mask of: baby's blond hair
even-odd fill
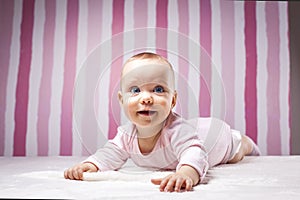
[[[149,52],[144,52],[137,54],[129,58],[124,64],[124,66],[128,63],[134,61],[134,60],[138,60],[151,59],[163,62],[169,66],[173,71],[173,68],[171,64],[170,64],[168,60],[161,56],[157,54]]]

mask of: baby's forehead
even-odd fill
[[[135,71],[140,70],[145,70],[145,72],[148,71],[153,70],[152,66],[159,66],[163,68],[166,67],[166,69],[173,71],[170,65],[166,62],[164,60],[152,59],[135,59],[137,60],[132,60],[128,62],[125,63],[122,70],[122,75],[124,75],[129,72],[135,70]]]
[[[134,83],[144,84],[147,83],[160,83],[167,86],[174,87],[174,77],[173,72],[171,66],[168,64],[164,62],[153,60],[149,60],[143,59],[145,60],[136,60],[129,62],[125,64],[122,72],[121,83],[124,87],[130,86]]]

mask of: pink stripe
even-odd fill
[[[293,91],[293,94],[295,89],[292,91],[292,83],[295,81],[292,81],[292,78],[291,71],[295,69],[295,67],[293,67],[293,59],[291,59],[292,55],[294,55],[294,50],[291,49],[291,44],[290,46],[291,40],[291,36],[293,37],[295,33],[293,31],[292,35],[290,32],[291,32],[290,27],[288,27],[288,37],[287,35],[288,44],[289,50],[288,48],[290,66],[289,83],[288,81],[289,86],[288,97],[288,126],[290,131],[289,148],[289,153],[290,155],[294,154],[293,149],[293,135],[296,134],[297,136],[297,132],[293,133],[293,126],[292,121],[294,120],[292,117],[292,104],[293,106],[292,99],[292,93]],[[289,17],[292,12],[289,12],[290,8],[289,7],[293,4],[288,4],[286,10],[288,21],[287,19],[288,23],[292,23],[289,21],[293,21],[292,22],[296,19],[291,20]]]
[[[200,43],[202,48],[200,58],[200,70],[201,74],[200,81],[200,87],[199,106],[200,116],[205,117],[210,116],[211,100],[210,92],[211,90],[211,73],[212,75],[211,68],[211,51],[212,35],[211,37],[212,23],[211,4],[209,0],[202,0],[204,1],[200,1]]]
[[[121,72],[123,61],[122,62],[123,56],[123,38],[121,35],[117,35],[112,41],[112,54],[113,62],[111,68],[109,92],[109,102],[111,103],[109,111],[109,129],[108,138],[111,139],[116,135],[118,125],[120,124],[120,108],[118,104],[116,99],[117,95],[116,94]],[[113,0],[113,11],[112,32],[113,36],[124,31],[124,0]]]
[[[64,81],[62,99],[61,127],[60,151],[60,155],[72,155],[72,98],[73,92],[74,82],[76,71],[76,62],[77,44],[77,40],[78,32],[77,34],[78,22],[78,17],[79,5],[78,0],[69,0],[67,3],[67,8],[66,31],[66,46],[64,66]]]
[[[246,66],[245,89],[245,107],[246,129],[246,134],[252,138],[257,143],[257,92],[256,88],[257,62],[256,38],[256,2],[252,1],[246,1],[244,9],[245,9],[245,40],[246,62]]]
[[[43,65],[41,83],[39,93],[38,116],[37,126],[38,154],[40,156],[48,156],[48,135],[50,111],[51,87],[51,81],[53,65],[53,59],[54,55],[53,51],[54,45],[54,37],[55,21],[55,17],[56,1],[45,1],[45,10],[46,12],[44,29],[43,52]]]
[[[102,0],[91,0],[89,1],[88,2],[88,29],[87,46],[87,50],[86,54],[89,55],[89,53],[101,43],[102,19],[102,12],[99,12],[99,10],[102,10],[102,4],[103,4]],[[95,110],[98,111],[99,109],[99,103],[95,104]],[[96,96],[97,99],[94,101],[99,102],[99,98],[100,97]],[[85,117],[82,118],[85,119]],[[86,110],[85,108],[84,111]]]
[[[20,46],[20,56],[19,67],[16,92],[15,118],[14,142],[13,155],[16,156],[26,156],[26,142],[27,120],[28,105],[29,81],[30,70],[32,51],[32,41],[34,17],[34,0],[23,1],[23,6],[21,27]]]
[[[221,11],[221,30],[222,38],[221,42],[222,54],[222,74],[223,80],[225,87],[225,100],[226,106],[222,113],[225,113],[225,121],[234,127],[235,99],[235,94],[234,89],[235,81],[234,83],[235,77],[235,64],[234,60],[235,52],[234,48],[235,44],[234,39],[235,35],[234,14],[234,2],[230,1],[220,1]]]
[[[147,1],[134,1],[134,27],[137,28],[143,28],[147,26],[147,21],[148,17],[147,12],[148,8],[147,7]]]
[[[156,31],[156,53],[166,58],[167,58],[167,32],[166,30],[168,26],[168,0],[157,0],[156,7],[156,27],[158,28]]]
[[[134,28],[136,29],[143,28],[147,27],[148,14],[147,12],[148,8],[147,1],[134,1]],[[136,53],[138,53],[141,51],[145,48],[147,47],[147,33],[148,32],[139,30],[138,33],[140,34],[136,34],[135,37],[135,41]],[[142,49],[140,48],[144,48]]]
[[[179,55],[178,66],[179,72],[178,87],[178,91],[180,92],[179,96],[180,106],[180,114],[185,117],[189,117],[188,112],[188,92],[189,90],[187,80],[188,80],[189,68],[189,55],[188,42],[189,28],[188,23],[189,25],[189,20],[188,1],[186,0],[178,0],[178,5],[179,23],[179,27],[178,29],[180,33],[185,35],[185,37],[179,37],[178,44],[178,51]]]
[[[102,10],[102,0],[89,0],[88,3],[88,29],[87,48],[87,53],[88,53],[96,47],[101,41],[102,21],[102,12],[98,12]]]
[[[10,48],[12,37],[13,12],[14,6],[14,1],[8,0],[4,0],[6,1],[1,1],[0,12],[0,28],[1,26],[0,33],[1,37],[0,38],[1,49],[0,50],[0,67],[1,71],[0,76],[0,156],[4,156],[5,142],[5,120],[6,100],[7,82],[8,76],[8,72],[10,56]]]
[[[98,131],[97,128],[97,123],[93,123],[94,119],[94,115],[90,111],[95,109],[97,116],[98,114],[99,106],[102,102],[102,97],[98,96],[102,94],[96,93],[95,97],[90,95],[94,94],[86,90],[83,94],[81,94],[85,96],[86,102],[82,111],[81,130],[85,132],[81,135],[82,139],[82,156],[88,156],[92,152],[97,149],[97,139],[96,141]],[[93,51],[101,42],[102,20],[102,12],[98,12],[102,10],[102,0],[89,0],[88,3],[88,26],[87,49],[87,55]],[[86,77],[89,75],[85,73],[85,88],[95,88],[95,84],[91,81],[91,77]],[[93,99],[97,102],[93,108],[88,101],[88,99]]]
[[[268,155],[281,155],[281,150],[280,117],[280,104],[279,100],[280,84],[280,59],[280,51],[279,20],[279,10],[277,2],[266,2],[265,12],[266,16],[266,28],[268,45],[267,52],[267,69],[268,73],[267,86],[267,110],[268,122],[267,145],[267,149]]]

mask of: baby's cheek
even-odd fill
[[[129,102],[124,106],[124,110],[125,114],[129,117],[135,115],[137,110],[137,104],[133,102]]]
[[[161,101],[160,104],[162,106],[166,108],[167,108],[171,107],[172,101],[168,100],[163,100],[165,101]]]
[[[128,101],[127,104],[126,108],[128,111],[132,111],[136,109],[136,105],[138,105],[133,101]]]

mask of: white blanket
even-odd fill
[[[120,171],[113,171],[98,173],[85,173],[84,177],[86,181],[81,181],[67,180],[63,178],[63,171],[67,168],[83,160],[85,158],[72,157],[0,157],[0,198],[32,198],[85,199],[184,199],[229,199],[231,200],[272,198],[273,199],[300,199],[300,156],[262,156],[260,157],[247,157],[237,164],[233,164],[221,165],[209,170],[206,180],[207,183],[196,186],[192,192],[170,193],[159,192],[158,186],[154,185],[150,182],[150,178],[163,177],[171,172],[167,172],[153,171],[149,169],[137,168],[130,160]]]

